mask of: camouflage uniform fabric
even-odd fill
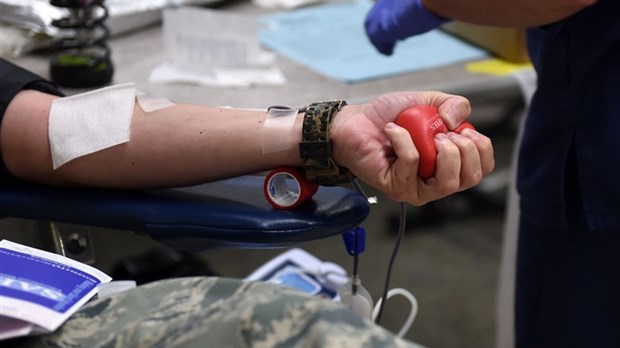
[[[106,298],[92,301],[85,305],[54,333],[31,337],[21,342],[20,347],[182,347],[404,347],[418,347],[397,337],[385,329],[359,317],[339,303],[311,296],[276,285],[228,278],[189,277],[164,280],[147,284]]]

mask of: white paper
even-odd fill
[[[259,7],[270,9],[279,9],[290,10],[295,8],[307,6],[320,3],[326,0],[252,0],[253,4]]]
[[[149,81],[155,83],[190,83],[210,87],[249,87],[253,85],[276,86],[284,84],[285,78],[278,68],[250,68],[246,69],[238,68],[215,68],[209,73],[196,73],[165,63],[153,69],[149,77]]]
[[[252,3],[257,6],[262,8],[271,9],[292,9],[307,6],[314,4],[320,3],[326,0],[253,0]]]
[[[282,85],[286,80],[277,66],[275,54],[262,49],[258,40],[259,24],[255,17],[223,10],[184,7],[186,8],[166,9],[163,16],[163,37],[166,54],[166,61],[152,71],[149,80],[158,83],[172,83],[185,82],[208,86],[220,86],[227,87],[236,86],[245,87],[253,85]]]

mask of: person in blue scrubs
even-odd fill
[[[482,0],[378,0],[368,14],[365,24],[369,40],[385,55],[398,54],[397,42],[428,31],[452,19],[483,25],[527,28],[527,46],[538,77],[538,83],[524,128],[518,160],[517,188],[521,198],[515,298],[516,348],[553,347],[620,347],[620,210],[620,59],[620,3],[616,0],[534,0],[512,1]]]

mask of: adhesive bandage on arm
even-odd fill
[[[155,96],[151,94],[137,90],[136,95],[136,99],[141,108],[147,113],[153,112],[162,109],[175,105],[175,103],[170,100],[166,98]]]
[[[127,142],[130,135],[130,127],[136,95],[134,84],[121,84],[63,98],[56,99],[51,106],[48,131],[54,170],[76,158],[113,146]]]
[[[293,141],[294,137],[299,135],[292,134],[292,130],[295,122],[296,116],[299,112],[298,109],[271,107],[268,110],[262,131],[262,153],[267,154],[290,149],[291,147],[296,146],[296,142]]]
[[[103,88],[67,97],[56,99],[52,104],[49,119],[48,133],[54,170],[74,159],[117,145],[128,142],[130,138],[130,127],[136,101],[145,112],[150,112],[174,105],[170,100],[164,98],[156,97],[137,91],[133,83],[128,83]]]

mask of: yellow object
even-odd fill
[[[480,73],[498,76],[510,74],[518,70],[529,68],[532,68],[532,64],[530,62],[522,63],[514,63],[501,59],[493,58],[469,63],[465,66],[467,71],[473,73]]]
[[[515,29],[476,25],[455,21],[443,25],[441,29],[461,39],[486,50],[498,57],[514,63],[524,63],[530,60],[527,50],[526,43],[526,31],[523,29]]]

